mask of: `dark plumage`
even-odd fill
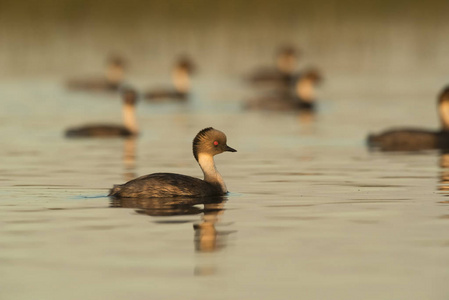
[[[187,100],[188,98],[188,93],[186,92],[180,92],[175,90],[165,89],[158,89],[160,90],[155,90],[145,93],[143,97],[147,100],[153,102],[160,102],[173,101],[173,100],[182,102]]]
[[[109,91],[113,92],[118,91],[123,82],[125,69],[126,65],[124,59],[119,56],[111,56],[108,60],[107,67],[105,71],[104,77],[100,78],[92,78],[72,79],[67,81],[66,86],[69,89],[73,90],[96,91]]]
[[[287,73],[277,70],[270,69],[261,69],[257,71],[252,75],[250,76],[249,81],[254,84],[268,84],[272,85],[274,84],[280,87],[287,87],[295,78],[294,74]]]
[[[190,89],[190,77],[195,71],[195,67],[191,59],[186,56],[182,56],[176,62],[172,71],[172,77],[173,87],[163,88],[159,88],[153,89],[144,93],[143,98],[150,102],[156,102],[177,101],[182,102],[188,100]]]
[[[285,111],[314,111],[316,107],[315,102],[315,89],[322,82],[322,77],[319,71],[313,68],[309,68],[301,74],[293,76],[287,89],[277,91],[271,95],[264,95],[263,97],[253,98],[246,102],[244,107],[247,109],[260,110]]]
[[[79,137],[127,137],[132,136],[137,134],[137,127],[135,117],[135,106],[137,99],[137,95],[136,91],[130,88],[124,89],[122,94],[123,100],[123,113],[124,125],[106,124],[96,124],[86,125],[69,129],[65,131],[65,136],[70,138]]]
[[[299,101],[298,102],[298,107],[300,110],[309,111],[314,111],[316,108],[316,106],[314,102],[308,102],[301,100]]]
[[[87,125],[79,127],[68,129],[65,134],[66,137],[118,137],[116,136],[129,137],[135,134],[127,128],[123,126],[119,125],[107,125],[101,124],[99,125],[93,124],[91,125]]]
[[[138,198],[147,196],[149,191],[151,191],[151,197],[175,197],[179,196],[198,197],[203,197],[220,195],[224,194],[218,186],[200,179],[184,175],[171,173],[156,173],[139,177],[124,184],[115,186],[110,191],[109,196]]]
[[[142,197],[136,198],[111,197],[110,207],[131,208],[137,208],[136,212],[153,216],[163,216],[184,215],[188,215],[204,213],[216,213],[218,209],[214,206],[221,204],[228,199],[224,196],[215,196],[213,197],[167,197],[143,198]],[[204,205],[204,208],[199,207],[196,205]],[[209,207],[214,204],[213,208]]]
[[[315,107],[313,103],[307,103],[303,101],[299,101],[297,98],[279,93],[278,95],[267,96],[256,98],[251,99],[245,103],[244,108],[252,110],[260,110],[283,111],[296,111],[304,109],[311,110]]]
[[[157,173],[139,177],[121,185],[115,185],[110,191],[109,196],[121,198],[143,198],[164,197],[168,198],[173,197],[199,197],[220,196],[226,194],[227,190],[222,178],[215,167],[213,156],[225,151],[236,152],[236,150],[226,145],[226,137],[224,133],[210,127],[202,130],[196,135],[192,143],[193,153],[204,174],[204,180],[184,175],[169,173]]]
[[[412,151],[436,149],[449,149],[449,132],[445,131],[438,131],[436,132],[428,130],[412,129],[392,129],[394,130],[389,130],[377,135],[369,135],[368,140],[369,146],[384,151]]]
[[[108,91],[113,92],[118,91],[121,83],[117,82],[111,82],[105,78],[99,78],[95,79],[75,79],[67,81],[66,86],[69,89],[74,90],[97,91]]]
[[[414,151],[436,149],[449,149],[449,85],[441,93],[438,98],[438,106],[442,129],[437,131],[433,131],[424,129],[396,129],[388,130],[379,134],[370,134],[367,139],[368,145],[369,147],[383,151]]]
[[[276,57],[276,68],[262,68],[252,73],[249,77],[249,82],[256,84],[275,84],[281,87],[285,87],[290,85],[295,76],[294,75],[294,70],[296,67],[296,63],[300,53],[295,47],[289,45],[279,48]]]

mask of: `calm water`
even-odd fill
[[[226,82],[229,93],[214,93],[219,87],[198,79],[192,103],[183,106],[139,104],[138,116],[142,134],[137,140],[66,140],[62,134],[66,127],[93,121],[120,121],[120,100],[114,96],[65,92],[58,81],[4,81],[0,86],[1,110],[0,189],[0,299],[368,299],[447,299],[449,292],[447,281],[449,274],[449,202],[447,197],[449,165],[439,153],[397,154],[369,153],[363,141],[368,132],[403,123],[436,128],[435,91],[426,83],[416,82],[414,90],[401,93],[374,89],[387,79],[364,78],[372,88],[367,89],[360,78],[341,78],[338,86],[354,86],[335,94],[324,93],[319,114],[313,118],[301,115],[241,111],[239,101],[252,93],[236,82]],[[238,153],[225,153],[215,159],[231,193],[227,198],[209,203],[165,209],[158,203],[141,201],[113,202],[105,196],[111,186],[139,175],[160,171],[181,173],[201,177],[201,172],[191,153],[191,141],[198,130],[212,126],[227,133],[229,145],[237,149]]]

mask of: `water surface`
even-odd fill
[[[447,299],[449,267],[448,199],[447,195],[449,174],[446,157],[437,152],[384,154],[368,152],[363,141],[367,133],[390,125],[409,124],[437,128],[434,93],[422,85],[419,93],[391,94],[379,92],[358,92],[324,95],[320,105],[320,113],[313,118],[291,113],[241,112],[239,102],[247,92],[237,83],[228,82],[231,92],[218,100],[205,92],[196,94],[191,104],[155,106],[140,102],[138,109],[141,136],[135,140],[109,139],[66,140],[62,134],[66,127],[101,120],[115,122],[120,120],[120,100],[114,96],[66,92],[57,81],[9,81],[0,86],[2,105],[0,135],[3,141],[0,150],[0,247],[0,299],[7,299],[287,299]],[[191,153],[191,140],[200,129],[210,126],[222,130],[228,135],[228,144],[239,151],[220,155],[215,159],[231,194],[217,201],[168,206],[142,200],[117,202],[106,197],[109,187],[137,176],[154,172],[174,172],[201,177],[201,172]],[[209,91],[199,80],[196,90]]]

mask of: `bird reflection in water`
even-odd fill
[[[203,252],[212,252],[218,250],[224,246],[223,240],[218,237],[224,236],[216,230],[215,225],[219,220],[224,211],[224,202],[220,202],[218,203],[210,203],[204,204],[204,213],[201,222],[193,224],[193,227],[195,231],[195,247],[196,251]],[[226,234],[225,232],[222,233]]]
[[[316,131],[317,127],[315,126],[317,118],[317,114],[313,111],[307,110],[303,110],[298,112],[297,117],[297,121],[299,124],[299,134],[302,136],[308,136],[316,134]]]
[[[445,151],[441,153],[439,164],[441,169],[440,174],[440,182],[438,188],[438,190],[446,194],[449,194],[449,151]]]
[[[127,181],[132,180],[132,179],[137,177],[136,172],[135,174],[136,160],[136,138],[137,137],[134,136],[127,138],[124,141],[123,153],[124,175],[124,180]]]
[[[226,243],[226,236],[234,231],[218,231],[215,226],[219,221],[221,216],[224,212],[224,205],[227,200],[227,196],[219,196],[215,197],[194,198],[184,197],[162,198],[117,198],[111,197],[110,207],[135,208],[137,213],[152,216],[169,216],[192,215],[203,214],[201,220],[193,225],[194,233],[194,242],[196,251],[201,252],[213,252],[223,248]],[[197,205],[204,205],[203,209]]]
[[[307,110],[303,110],[305,111],[300,111],[298,114],[298,120],[300,124],[304,125],[308,125],[314,123],[316,120],[316,116],[315,112]]]

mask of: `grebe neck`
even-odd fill
[[[440,105],[439,106],[439,113],[442,126],[442,129],[446,131],[449,131],[449,101],[442,101]]]
[[[176,90],[177,91],[181,93],[188,93],[190,89],[190,78],[189,73],[187,70],[183,69],[174,69],[172,74],[172,78],[174,86]]]
[[[110,66],[107,70],[105,75],[108,82],[117,84],[123,81],[124,77],[124,71],[122,67],[116,66]]]
[[[131,131],[131,132],[136,133],[138,132],[138,128],[135,113],[135,106],[130,104],[124,104],[123,107],[123,116],[124,126]]]
[[[277,60],[277,67],[280,72],[286,74],[291,74],[294,72],[295,66],[295,59],[294,59],[290,57],[279,57]]]
[[[198,156],[198,162],[203,172],[204,176],[204,181],[211,183],[215,185],[219,185],[222,190],[223,193],[227,193],[227,188],[225,184],[221,175],[216,168],[213,156],[212,155],[204,154],[200,153]]]
[[[308,79],[300,79],[296,85],[296,93],[298,97],[302,100],[306,102],[312,102],[315,97],[315,93],[313,84],[312,80]]]

